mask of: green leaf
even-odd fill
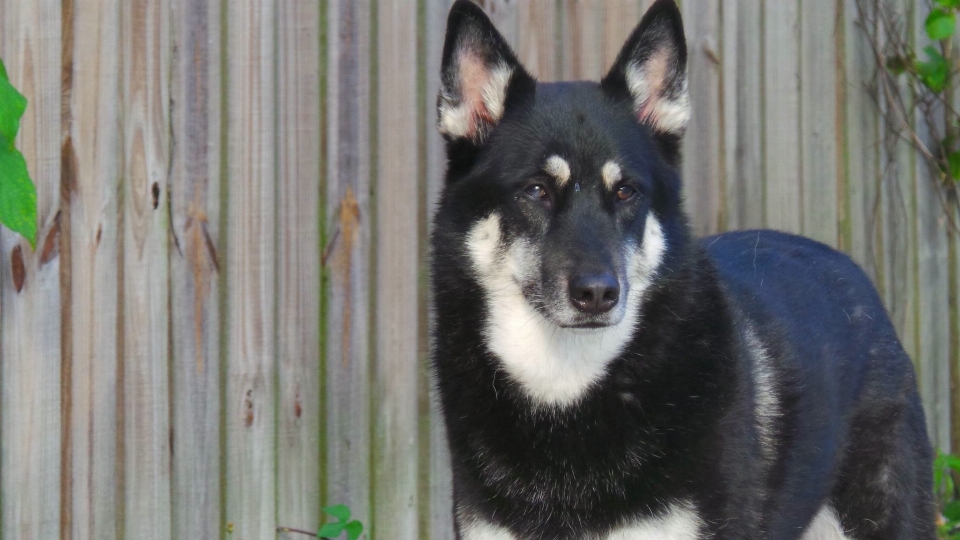
[[[960,0],[936,0],[936,4],[937,4],[947,9],[955,9],[960,8]]]
[[[934,9],[928,16],[925,23],[925,28],[928,35],[932,40],[940,40],[949,38],[954,33],[956,24],[955,13],[939,9]]]
[[[949,171],[951,178],[955,180],[960,179],[960,151],[956,151],[948,155]]]
[[[316,536],[323,538],[338,538],[345,529],[346,525],[342,522],[337,522],[335,523],[329,523],[322,525]]]
[[[944,517],[951,522],[954,522],[960,520],[960,501],[951,501],[944,506],[943,513]]]
[[[323,512],[324,512],[335,517],[342,522],[346,522],[350,520],[350,509],[345,505],[342,504],[338,505],[322,508]]]
[[[14,140],[19,129],[19,121],[25,111],[27,103],[26,98],[15,89],[10,83],[4,66],[0,60],[0,149],[13,148]]]
[[[25,160],[21,153],[14,148],[14,141],[19,128],[19,121],[26,108],[27,100],[10,84],[5,67],[0,60],[0,224],[23,235],[29,242],[33,249],[36,245],[36,192],[35,187],[29,176]]]
[[[27,239],[32,248],[36,248],[37,221],[36,214],[36,192],[35,187],[28,174],[26,162],[21,153],[13,148],[0,148],[0,224],[4,225],[13,231],[21,234]]]
[[[916,61],[916,66],[921,82],[933,91],[937,93],[942,92],[946,85],[949,72],[948,65],[943,56],[933,46],[928,46],[923,48],[929,59],[927,62]]]
[[[347,535],[348,540],[357,540],[362,533],[363,529],[362,523],[358,521],[354,520],[346,524],[345,528]]]

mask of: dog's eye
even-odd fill
[[[626,186],[622,186],[617,190],[616,195],[618,201],[623,202],[630,200],[636,196],[637,192],[634,188],[624,185]]]
[[[541,184],[534,183],[536,184],[531,184],[524,188],[524,193],[533,199],[542,201],[548,199],[548,193],[545,187]]]

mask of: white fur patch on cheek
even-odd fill
[[[469,232],[466,244],[473,264],[481,277],[481,281],[490,274],[496,262],[501,236],[500,219],[498,214],[494,213],[477,223]]]
[[[687,503],[669,505],[666,513],[659,516],[648,518],[631,525],[615,530],[605,540],[695,540],[699,538],[699,534],[704,525],[703,521],[698,515],[691,504]]]
[[[546,161],[544,167],[544,172],[545,172],[556,180],[560,188],[563,188],[566,183],[571,179],[571,170],[567,161],[558,155],[552,155]]]
[[[622,177],[622,172],[619,164],[613,161],[608,161],[602,166],[601,173],[604,184],[608,190],[612,190],[621,179]]]
[[[666,88],[670,56],[668,51],[657,52],[643,64],[633,63],[627,66],[625,72],[627,84],[635,105],[635,110],[640,121],[651,124],[658,131],[679,135],[683,133],[690,119],[690,107],[686,76],[680,83],[680,88],[671,90]]]
[[[636,266],[640,279],[641,284],[644,288],[648,287],[663,259],[666,249],[666,240],[660,222],[651,211],[647,216],[642,244]]]
[[[466,50],[462,50],[458,53],[456,80],[456,86],[452,88],[445,87],[441,89],[439,100],[439,130],[442,134],[455,138],[469,138],[480,140],[492,126],[499,122],[504,112],[507,91],[514,69],[505,64],[490,66],[480,57]]]

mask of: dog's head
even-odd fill
[[[536,83],[480,8],[466,0],[459,0],[450,12],[443,56],[438,111],[438,125],[447,142],[449,169],[437,225],[459,233],[465,258],[485,292],[488,344],[507,364],[523,371],[549,371],[555,367],[505,357],[535,355],[543,349],[553,350],[551,361],[574,365],[592,381],[629,338],[636,325],[644,292],[651,287],[671,246],[686,237],[677,171],[679,143],[689,117],[685,43],[679,11],[672,0],[657,0],[628,39],[612,68],[601,82]]]

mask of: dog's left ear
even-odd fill
[[[441,68],[441,83],[437,101],[439,130],[449,141],[462,141],[478,147],[500,121],[506,110],[510,99],[532,92],[536,82],[522,67],[506,41],[480,7],[467,0],[458,0],[452,7],[449,15]]]
[[[680,12],[674,0],[656,0],[627,40],[610,71],[601,82],[603,88],[611,94],[629,96],[633,103],[635,113],[639,121],[651,127],[655,134],[671,136],[679,139],[683,135],[690,117],[690,106],[687,88],[687,51]]]

